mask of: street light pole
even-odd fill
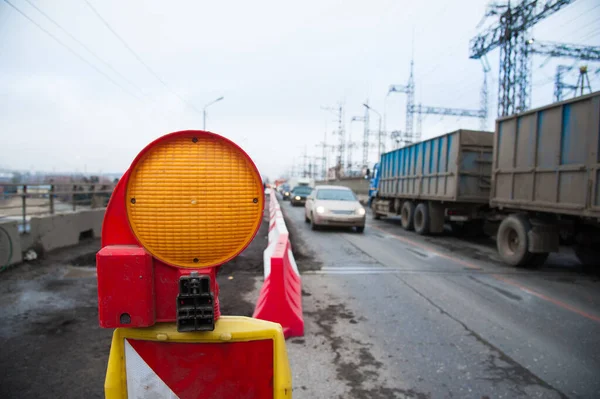
[[[374,112],[378,117],[378,160],[380,159],[381,155],[381,141],[382,129],[381,131],[382,123],[382,115],[377,111],[365,103],[366,104],[362,104],[367,108],[367,110]]]
[[[218,98],[205,105],[203,108],[203,130],[206,130],[206,110],[209,106],[214,104],[224,99],[224,96],[222,96]]]

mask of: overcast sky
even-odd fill
[[[487,2],[482,0],[376,1],[195,1],[89,0],[99,13],[157,75],[166,83],[166,87],[142,65],[108,29],[83,0],[29,0],[121,74],[117,75],[43,16],[25,0],[8,0],[112,79],[116,85],[51,38],[5,2],[0,0],[0,167],[38,171],[123,172],[140,149],[157,136],[180,129],[202,129],[202,115],[197,111],[217,97],[224,96],[224,100],[209,107],[207,129],[232,139],[249,152],[264,175],[275,178],[300,161],[305,148],[310,155],[321,155],[321,150],[315,146],[328,130],[330,145],[336,117],[320,108],[343,102],[346,107],[346,129],[356,141],[362,137],[362,124],[348,122],[352,116],[363,116],[362,103],[368,99],[373,108],[387,115],[387,130],[404,129],[405,95],[386,96],[390,83],[405,84],[408,77],[414,31],[416,100],[426,105],[478,109],[483,72],[479,61],[468,59],[468,41],[476,32]],[[600,45],[600,0],[578,0],[536,26],[532,33],[537,40]],[[547,60],[543,57],[533,57],[533,106],[543,105],[552,101],[554,74],[557,64],[574,65],[573,60]],[[424,139],[462,127],[478,129],[480,121],[428,115],[423,125]],[[497,50],[488,55],[491,66],[490,113],[495,117],[499,55]],[[590,64],[593,90],[600,87],[600,74],[594,74],[600,63]],[[369,161],[374,162],[377,154],[372,149]],[[358,147],[352,158],[361,159]],[[577,81],[575,70],[568,80]],[[373,116],[371,129],[378,127]],[[488,128],[493,130],[493,116]]]

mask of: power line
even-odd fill
[[[583,31],[590,26],[597,26],[598,22],[597,20],[594,20],[582,26],[575,25],[575,29],[563,35],[566,38],[573,37],[574,35],[579,36],[581,33]]]
[[[587,15],[597,8],[600,7],[600,4],[586,11],[585,11],[578,15],[574,18],[562,24],[557,27],[553,27],[552,30],[556,32],[557,31],[561,28],[571,23],[576,20],[585,15]],[[578,3],[573,3],[573,5],[577,4]]]
[[[84,48],[89,53],[111,70],[119,76],[133,87],[141,92],[143,96],[146,96],[142,89],[132,82],[122,74],[113,67],[106,61],[99,56],[86,45],[69,32],[64,28],[57,22],[37,6],[29,0],[24,0],[28,3],[51,22],[64,33],[74,41]]]
[[[127,49],[146,69],[149,73],[155,77],[164,87],[177,97],[180,101],[199,114],[203,114],[199,110],[187,101],[175,91],[146,63],[142,59],[127,43],[111,26],[99,13],[92,5],[88,0],[83,0],[93,12],[102,22],[106,27]]]
[[[142,101],[141,98],[124,87],[112,78],[78,53],[51,33],[36,22],[30,17],[17,7],[8,0],[4,0],[7,4],[15,10],[54,40],[82,61],[88,65],[115,85],[130,95],[139,100]]]
[[[593,37],[599,34],[600,34],[600,28],[593,31],[592,32],[581,39],[583,41],[588,40],[588,39]]]

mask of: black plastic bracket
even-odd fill
[[[210,290],[211,284],[211,278],[207,275],[199,275],[196,271],[189,274],[191,275],[181,276],[179,282],[179,293],[177,297],[177,328],[178,332],[206,331],[213,331],[215,327],[214,310],[214,298],[213,294]]]

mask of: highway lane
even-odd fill
[[[291,341],[288,346],[293,369],[295,397],[385,398],[392,397],[440,397],[507,398],[530,397],[557,398],[561,397],[584,398],[600,397],[600,286],[597,276],[584,273],[569,254],[551,257],[547,266],[537,270],[519,270],[499,264],[492,243],[486,241],[470,242],[450,237],[422,237],[403,231],[395,220],[368,221],[364,234],[338,230],[312,231],[304,221],[303,208],[293,208],[282,202],[297,251],[322,269],[303,273],[304,303],[306,319],[306,338]]]

